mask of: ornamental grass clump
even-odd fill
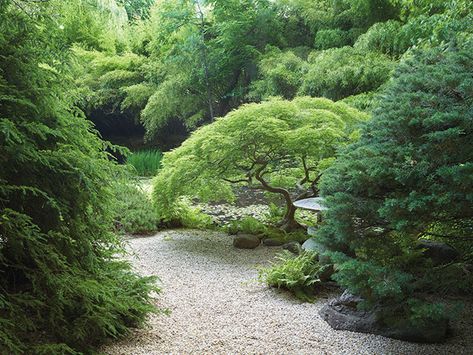
[[[157,173],[161,166],[162,155],[161,151],[157,150],[145,150],[141,151],[137,151],[130,154],[127,158],[127,164],[131,165],[135,169],[137,176],[153,176]]]

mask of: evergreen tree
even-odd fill
[[[391,315],[397,313],[413,320],[430,320],[440,317],[442,308],[437,305],[424,306],[417,298],[419,289],[427,286],[426,279],[433,271],[431,265],[422,261],[416,248],[417,239],[421,237],[456,239],[470,235],[473,225],[473,53],[471,44],[461,49],[451,47],[444,49],[439,48],[413,52],[400,64],[373,114],[374,118],[362,130],[361,139],[347,149],[324,177],[321,189],[329,208],[326,214],[325,224],[320,232],[323,242],[330,250],[337,267],[336,280],[353,293],[360,295],[371,305],[380,303],[389,308]]]
[[[128,263],[115,259],[123,252],[118,240],[111,232],[111,185],[116,169],[105,152],[105,145],[79,110],[72,105],[71,86],[68,77],[68,56],[67,43],[54,16],[49,16],[54,2],[31,3],[1,0],[0,5],[0,177],[0,354],[38,353],[51,354],[90,350],[108,338],[115,338],[127,333],[129,327],[140,324],[148,312],[154,310],[149,294],[154,287],[150,278],[140,278],[130,270]]]

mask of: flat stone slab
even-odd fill
[[[325,199],[321,197],[316,197],[312,198],[302,199],[294,202],[293,205],[297,208],[299,208],[307,210],[318,211],[322,211],[327,209],[323,204],[323,203]]]

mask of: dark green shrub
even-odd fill
[[[281,241],[281,242],[286,243],[294,241],[302,243],[309,238],[309,237],[304,229],[296,230],[298,231],[287,232],[279,228],[273,227],[268,227],[264,234],[265,237]]]
[[[156,289],[153,278],[142,278],[132,272],[129,264],[116,258],[124,252],[119,241],[111,232],[112,224],[111,212],[113,203],[111,187],[116,168],[105,151],[106,146],[77,108],[71,105],[73,98],[68,96],[72,91],[67,73],[68,52],[64,47],[55,18],[49,16],[49,1],[29,5],[39,7],[29,14],[7,1],[0,1],[0,8],[0,184],[0,354],[19,354],[92,352],[95,347],[108,339],[125,335],[131,326],[141,325],[148,313],[155,310],[149,293]]]
[[[373,113],[374,118],[364,126],[360,140],[347,149],[323,178],[322,193],[327,199],[328,210],[320,234],[325,245],[332,250],[332,258],[337,264],[336,280],[352,292],[363,296],[369,304],[381,303],[402,315],[413,317],[415,312],[411,305],[417,303],[418,291],[426,290],[426,279],[432,271],[432,266],[420,259],[420,254],[415,250],[417,238],[427,235],[436,238],[431,228],[439,224],[464,226],[448,237],[453,240],[471,232],[473,211],[473,149],[471,113],[473,109],[473,52],[471,47],[462,48],[438,48],[415,52],[401,63]],[[432,304],[432,313],[424,312],[426,319],[439,316]]]

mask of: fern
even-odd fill
[[[267,268],[262,268],[259,272],[259,280],[268,284],[269,286],[286,289],[292,292],[295,296],[303,301],[310,302],[314,301],[314,288],[321,283],[318,274],[321,268],[317,261],[317,255],[307,250],[298,256],[295,256],[288,251],[284,251],[276,256],[276,262],[272,263],[271,267]]]

